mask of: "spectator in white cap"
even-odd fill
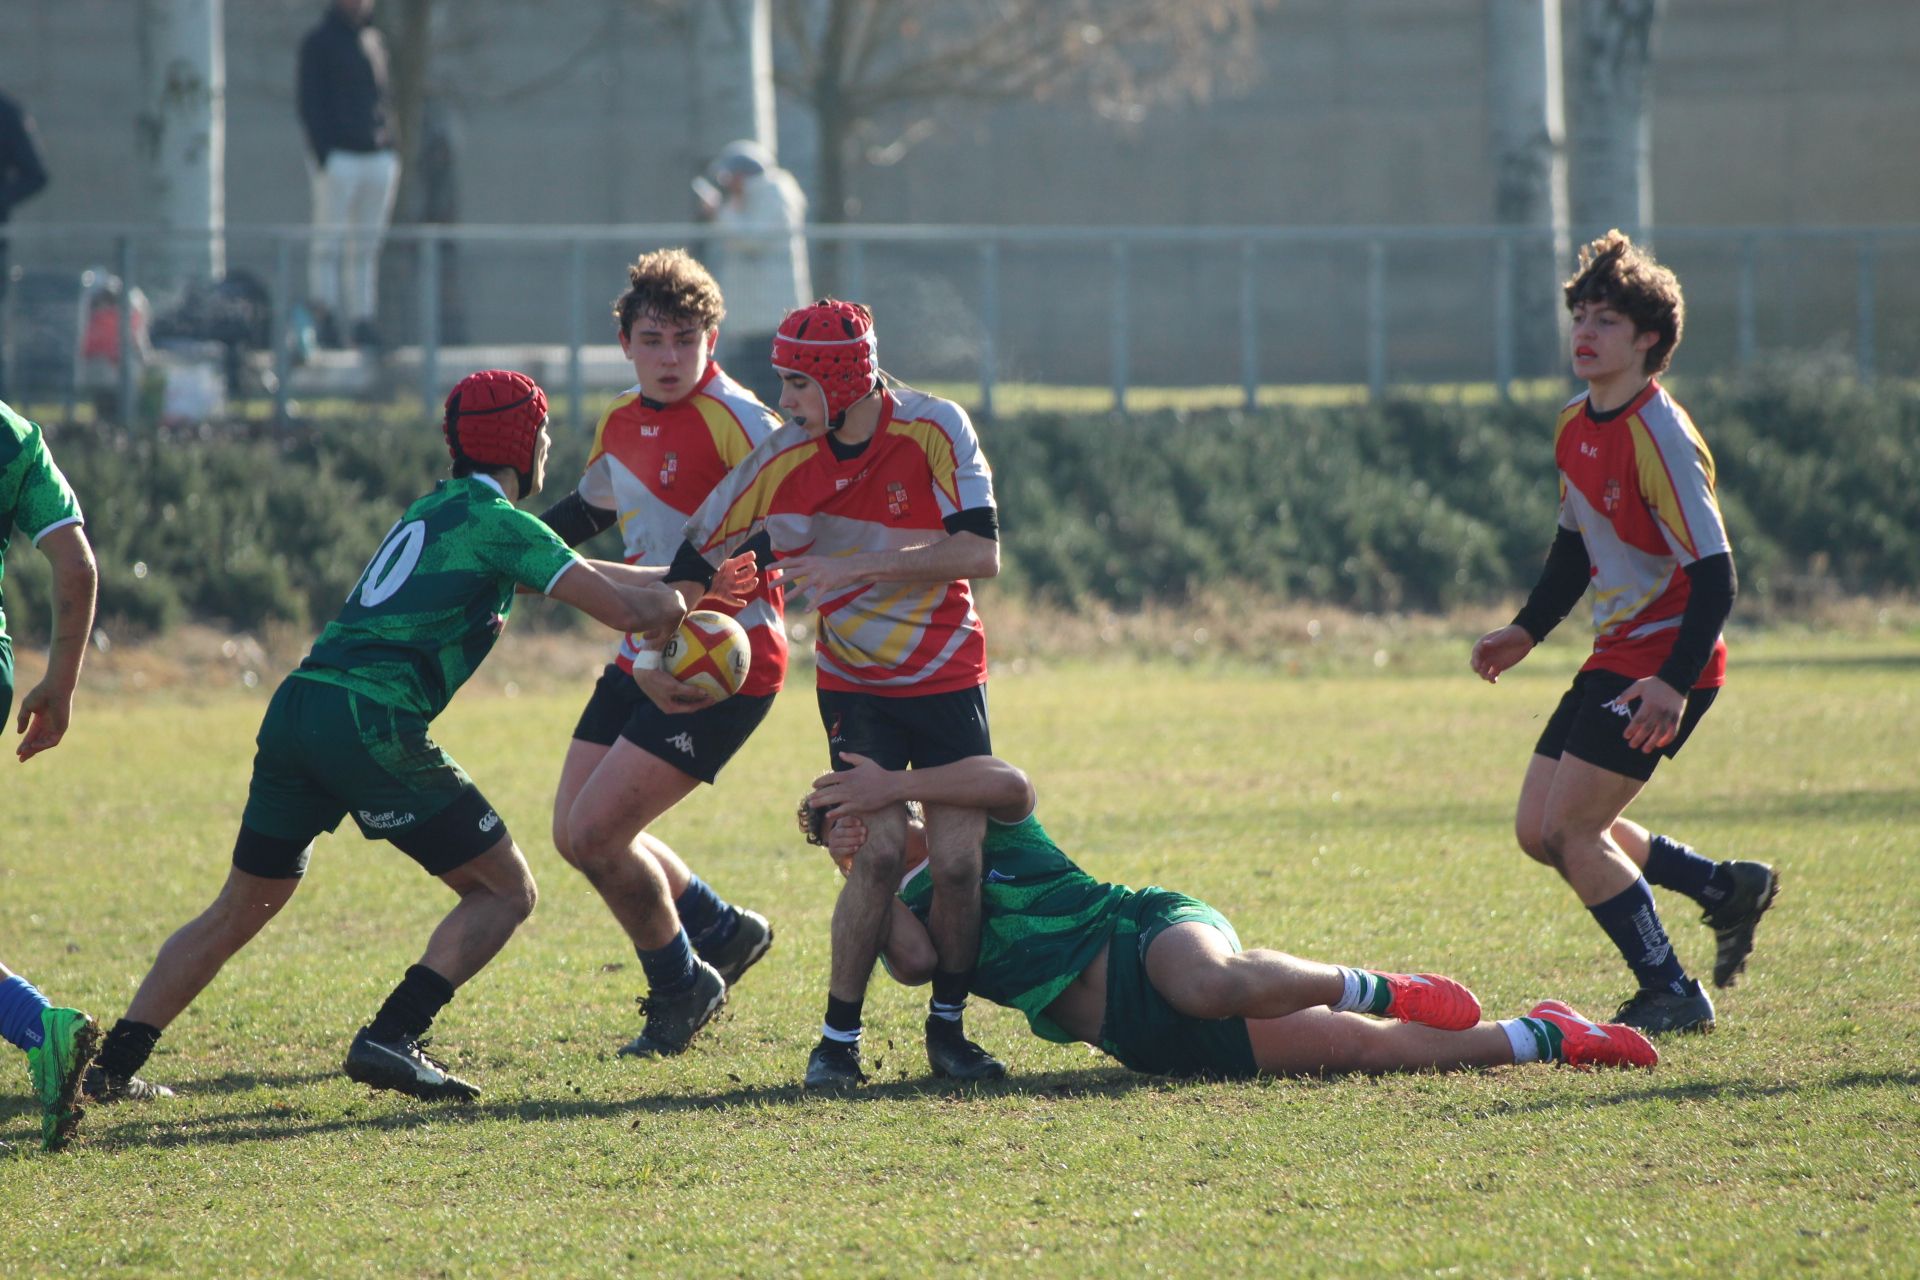
[[[813,297],[803,226],[808,202],[797,181],[758,142],[743,140],[728,144],[711,163],[705,176],[693,182],[704,212],[718,230],[707,259],[727,301],[728,323],[721,336],[720,362],[736,378],[753,389],[765,404],[777,403],[783,389],[766,356],[783,317]]]

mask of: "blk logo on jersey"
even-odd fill
[[[1590,442],[1581,442],[1578,447],[1582,456],[1589,458],[1596,459],[1600,458],[1600,450],[1598,446]]]
[[[1608,479],[1605,485],[1602,497],[1602,504],[1604,511],[1610,515],[1614,512],[1620,503],[1621,493],[1621,486],[1618,479]]]
[[[889,514],[896,518],[908,515],[911,509],[908,495],[904,485],[898,481],[887,484],[887,503]]]
[[[665,454],[659,475],[660,483],[663,488],[674,488],[677,478],[677,454],[670,452]]]
[[[661,427],[657,424],[643,424],[641,428],[641,434],[643,438],[652,438],[657,437],[660,433]]]

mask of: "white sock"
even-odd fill
[[[1336,1011],[1368,1012],[1373,1004],[1379,980],[1372,974],[1363,970],[1336,966],[1342,978],[1344,986],[1342,996],[1329,1007]]]
[[[1501,1020],[1497,1024],[1506,1034],[1513,1052],[1513,1061],[1517,1064],[1545,1061],[1546,1051],[1544,1037],[1529,1025],[1533,1020],[1528,1018]]]
[[[849,1032],[839,1030],[823,1023],[822,1030],[822,1035],[824,1039],[846,1044],[857,1044],[861,1041],[862,1028],[856,1028]]]

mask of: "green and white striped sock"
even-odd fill
[[[1330,1006],[1334,1011],[1353,1011],[1378,1015],[1384,1014],[1391,1000],[1390,989],[1382,977],[1369,971],[1336,966],[1342,978],[1344,986],[1342,997]]]
[[[1554,1062],[1560,1060],[1563,1035],[1559,1027],[1544,1018],[1522,1017],[1501,1021],[1497,1024],[1506,1033],[1513,1051],[1515,1064],[1535,1062]]]

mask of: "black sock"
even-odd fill
[[[94,1064],[106,1075],[121,1078],[132,1077],[145,1065],[162,1033],[160,1028],[122,1018],[116,1022],[105,1038]]]
[[[1659,919],[1650,889],[1642,877],[1617,896],[1587,908],[1619,950],[1642,989],[1666,991],[1681,995],[1688,994],[1693,988],[1674,952],[1667,934]]]
[[[415,964],[406,971],[402,981],[389,996],[368,1028],[370,1038],[388,1043],[416,1041],[426,1032],[437,1015],[453,997],[455,989],[444,977],[423,965]]]
[[[932,994],[929,1006],[929,1029],[960,1031],[972,970],[957,972],[936,969],[932,981]]]
[[[1698,854],[1692,848],[1665,835],[1654,834],[1649,837],[1649,850],[1645,876],[1649,884],[1675,889],[1705,907],[1711,908],[1723,902],[1732,889],[1732,877],[1724,862],[1717,863]]]
[[[862,1013],[864,998],[852,1000],[843,1000],[830,994],[823,1029],[823,1037],[846,1043],[858,1043],[862,1028]]]

